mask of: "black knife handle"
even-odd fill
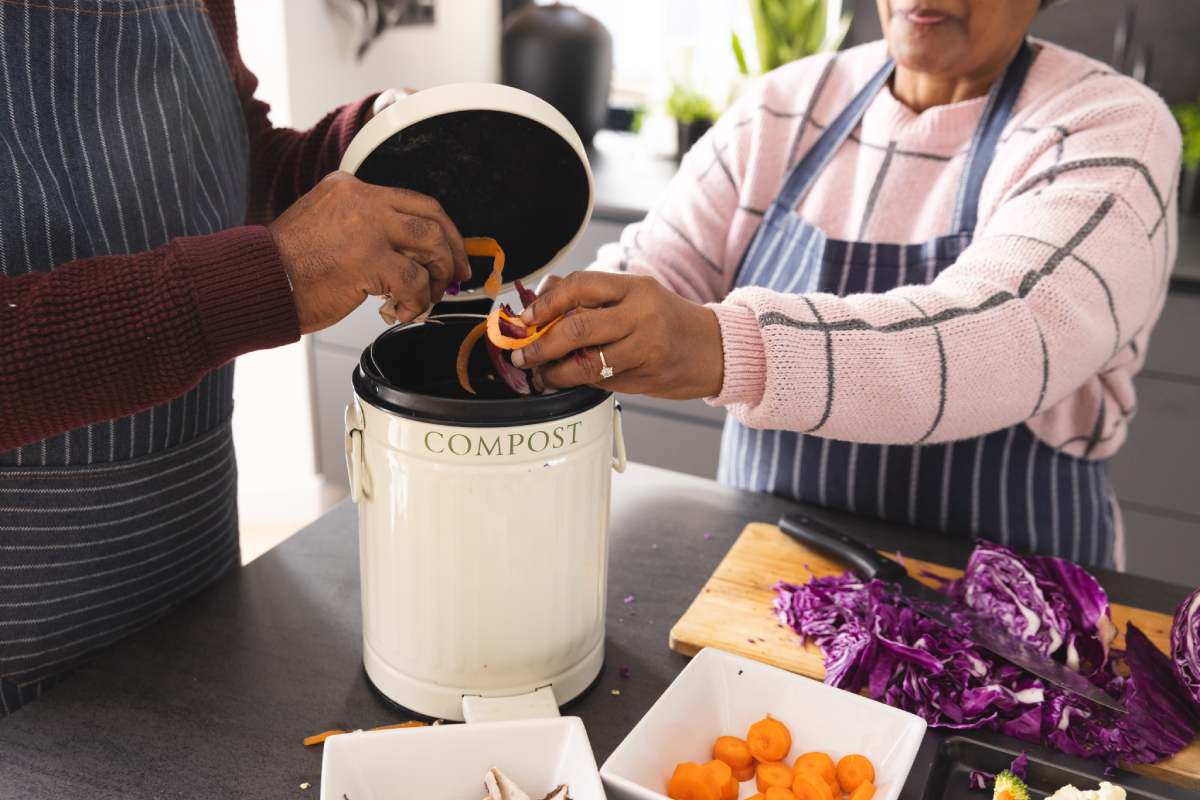
[[[823,555],[847,563],[855,574],[864,579],[878,579],[884,581],[896,581],[908,574],[901,564],[882,555],[878,551],[822,522],[800,513],[794,513],[780,518],[778,525],[789,536]]]

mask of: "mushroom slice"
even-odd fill
[[[515,783],[496,768],[492,768],[485,774],[484,785],[489,794],[489,800],[532,800],[527,794],[518,787]]]
[[[541,800],[570,800],[568,793],[568,788],[566,784],[564,784],[557,787]]]

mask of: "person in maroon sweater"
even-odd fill
[[[369,295],[390,295],[405,322],[438,300],[450,281],[470,276],[460,235],[435,200],[415,193],[368,185],[335,170],[350,139],[371,115],[376,95],[332,111],[307,132],[272,127],[267,105],[253,97],[258,82],[239,56],[233,2],[208,2],[208,13],[241,103],[249,140],[249,165],[221,165],[228,169],[248,168],[250,179],[245,225],[202,236],[180,237],[145,252],[74,259],[43,273],[10,268],[0,280],[0,453],[91,422],[131,414],[180,395],[210,371],[243,353],[282,345],[338,322]],[[15,228],[16,220],[2,219],[0,225]]]
[[[0,3],[0,477],[0,716],[14,711],[101,648],[154,620],[238,564],[236,469],[229,424],[232,407],[232,359],[249,351],[281,345],[338,322],[369,295],[387,296],[393,316],[409,321],[439,300],[448,284],[471,274],[461,236],[436,201],[414,192],[365,184],[336,170],[344,148],[384,98],[372,97],[335,110],[306,132],[274,128],[239,53],[233,1],[139,2],[115,3]]]

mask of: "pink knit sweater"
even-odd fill
[[[1180,166],[1181,136],[1166,106],[1153,91],[1083,56],[1043,41],[984,184],[974,243],[930,284],[840,298],[831,294],[791,295],[753,288],[730,291],[739,261],[788,172],[824,128],[884,62],[885,42],[792,63],[760,79],[685,157],[679,173],[653,212],[599,252],[598,268],[650,274],[691,300],[712,304],[720,323],[724,349],[724,386],[711,400],[751,427],[805,430],[830,411],[821,436],[874,443],[914,443],[931,428],[945,381],[945,408],[927,443],[975,437],[1025,420],[1038,438],[1073,455],[1104,458],[1119,449],[1136,406],[1132,378],[1141,367],[1152,327],[1160,313],[1176,251],[1176,185]],[[883,89],[797,210],[833,238],[909,243],[948,233],[964,157],[985,102],[984,97],[914,113]],[[935,331],[888,325],[913,317],[914,305],[946,320],[939,326],[948,364],[942,376]],[[832,376],[823,331],[796,327],[786,321],[813,322],[866,321],[832,333]],[[894,156],[881,176],[886,150],[894,141]]]

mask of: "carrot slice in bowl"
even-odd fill
[[[747,734],[746,739],[749,750],[757,760],[767,762],[781,761],[787,756],[791,748],[791,735],[785,724],[767,714],[767,717],[751,725]]]
[[[794,778],[792,769],[782,762],[762,762],[757,765],[756,772],[756,786],[759,792],[765,793],[770,786],[791,787]]]
[[[753,766],[754,758],[748,746],[744,740],[731,736],[721,736],[715,740],[712,753],[713,758],[725,762],[735,771],[744,769]]]
[[[871,761],[861,754],[850,754],[843,757],[838,763],[836,769],[838,781],[844,791],[852,793],[864,782],[873,783],[876,775]]]

